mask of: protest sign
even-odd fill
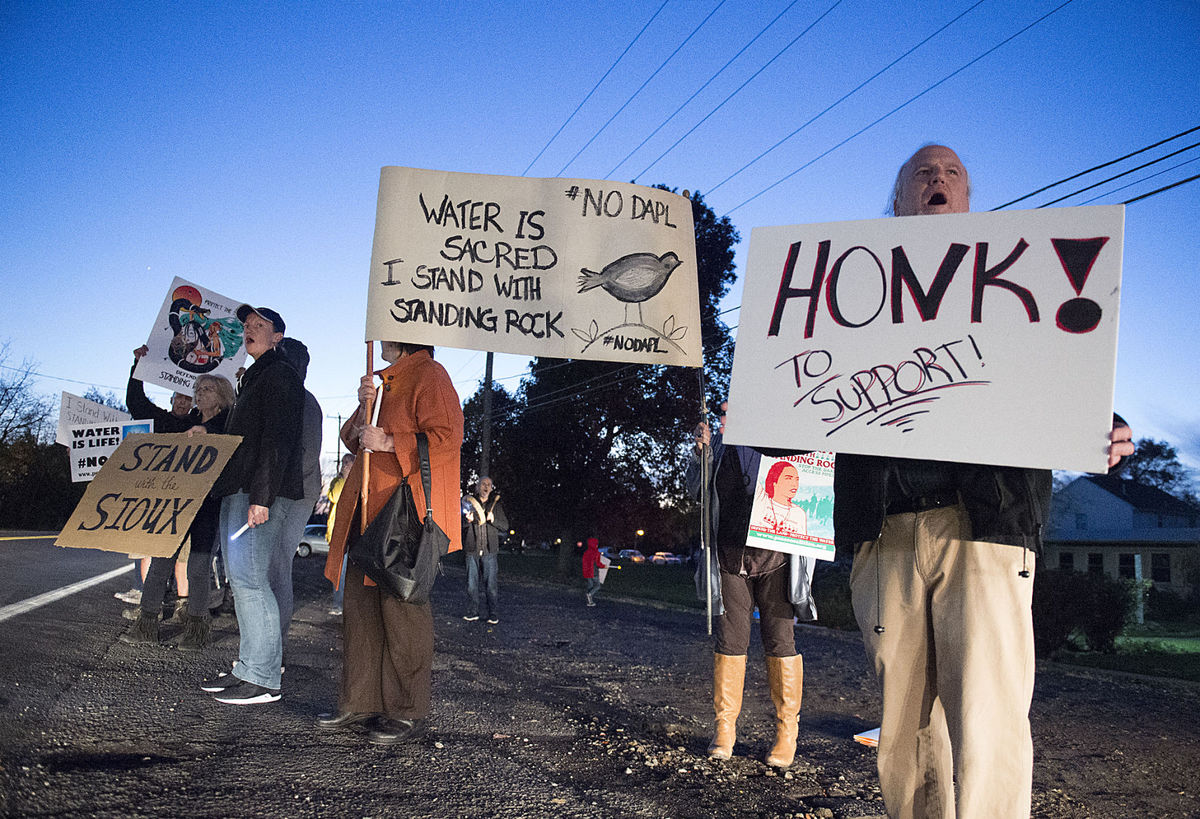
[[[133,433],[153,433],[153,420],[144,420],[112,423],[71,425],[68,429],[72,482],[82,482],[92,480],[125,437]]]
[[[74,425],[87,424],[118,423],[131,420],[130,414],[97,402],[62,391],[60,409],[56,438],[56,443],[70,447],[71,443],[70,427]]]
[[[199,375],[211,373],[236,382],[236,373],[246,359],[242,326],[236,315],[236,309],[241,303],[175,276],[147,342],[149,352],[139,360],[133,374],[134,378],[192,396],[195,378]]]
[[[95,549],[163,557],[172,556],[185,536],[201,504],[241,440],[240,436],[208,434],[189,437],[186,433],[133,435],[123,440],[92,481],[56,541],[58,546]]]
[[[366,340],[391,340],[537,356],[700,366],[701,351],[695,241],[690,201],[680,195],[632,184],[571,179],[534,179],[384,167],[381,176],[368,294]]]
[[[802,454],[775,458],[762,456],[758,471],[746,545],[824,560],[834,560],[833,501],[834,454],[829,452],[811,452]]]
[[[731,383],[726,438],[731,443],[1001,465],[1093,471],[1107,470],[1107,434],[1111,427],[1123,236],[1123,206],[1109,206],[945,215],[753,229]]]

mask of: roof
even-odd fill
[[[1200,515],[1200,505],[1180,499],[1156,487],[1138,483],[1133,480],[1111,475],[1089,475],[1081,477],[1102,489],[1128,503],[1140,512],[1160,514],[1187,515]]]

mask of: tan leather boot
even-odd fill
[[[726,760],[731,757],[736,735],[736,722],[741,710],[746,662],[746,655],[726,655],[714,653],[714,704],[716,728],[714,738],[708,749],[709,758]]]
[[[776,712],[776,741],[765,760],[768,765],[785,768],[790,766],[794,759],[798,734],[798,716],[801,706],[803,683],[803,657],[799,654],[792,657],[766,657],[769,687]]]

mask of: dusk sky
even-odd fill
[[[8,367],[35,361],[38,390],[48,396],[96,388],[123,396],[133,349],[145,341],[174,275],[240,300],[276,308],[313,355],[307,383],[329,417],[352,412],[363,358],[366,294],[380,167],[394,165],[473,173],[622,180],[700,191],[718,215],[728,215],[743,236],[736,255],[740,271],[754,226],[882,218],[897,167],[919,146],[931,141],[954,147],[972,175],[972,210],[987,210],[1200,125],[1200,4],[1192,0],[1079,0],[874,2],[870,0],[651,0],[644,2],[251,3],[40,3],[11,0],[0,6],[0,338],[9,345]],[[1139,436],[1166,438],[1200,468],[1199,179],[1128,205],[1115,404]],[[1154,163],[1057,204],[1117,204],[1200,174],[1200,130],[1031,198],[1015,207],[1035,207],[1143,164]],[[438,349],[464,401],[483,378],[484,352]],[[499,354],[494,375],[515,391],[528,360]],[[333,455],[336,421],[325,427],[325,450]],[[723,307],[740,304],[740,282]]]

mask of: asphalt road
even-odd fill
[[[771,742],[771,715],[761,657],[752,655],[734,760],[714,763],[703,756],[711,725],[711,654],[701,615],[612,598],[589,610],[579,589],[502,581],[502,623],[464,623],[465,586],[462,570],[451,566],[435,588],[434,707],[426,735],[411,745],[388,749],[371,746],[357,732],[329,735],[313,730],[313,717],[336,703],[340,619],[330,615],[320,556],[295,563],[297,611],[288,648],[283,701],[268,706],[219,705],[197,689],[200,678],[227,665],[237,649],[235,620],[217,621],[217,645],[195,656],[164,648],[126,646],[116,639],[126,625],[112,594],[130,587],[132,575],[121,575],[34,610],[0,621],[0,813],[6,816],[235,817],[245,816],[562,817],[867,817],[884,813],[875,782],[874,751],[851,742],[852,734],[878,724],[876,693],[857,636],[808,626],[797,629],[807,673],[799,752],[794,769],[780,776],[759,761]],[[1034,816],[1200,816],[1200,790],[1193,785],[1200,754],[1193,734],[1200,701],[1198,686],[1042,667],[1033,712],[1037,759]],[[0,609],[24,598],[122,566],[122,555],[57,549],[45,542],[0,541]]]

